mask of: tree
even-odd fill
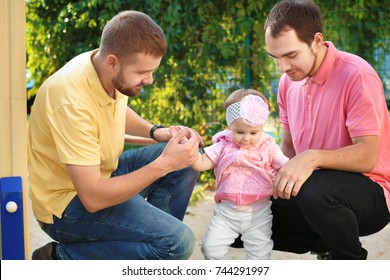
[[[265,18],[265,12],[270,6],[264,7],[266,1],[244,1],[240,3],[233,1],[184,1],[180,0],[166,1],[131,1],[127,0],[107,1],[98,0],[76,1],[54,0],[50,1],[36,0],[28,0],[27,5],[27,42],[28,66],[37,83],[31,94],[35,94],[36,90],[47,77],[78,53],[98,47],[101,31],[105,23],[119,11],[129,8],[146,12],[164,29],[169,45],[169,50],[160,67],[155,74],[156,85],[145,90],[145,94],[138,99],[132,100],[132,106],[141,107],[139,112],[146,112],[144,116],[152,121],[161,122],[185,123],[189,125],[204,123],[209,120],[220,121],[223,113],[221,103],[224,98],[223,94],[231,87],[244,85],[245,79],[250,75],[257,78],[246,84],[266,92],[268,73],[275,73],[275,68],[264,51],[262,24]],[[143,110],[141,109],[153,108],[153,110]],[[270,63],[263,63],[266,59]]]
[[[196,0],[192,1],[178,0],[163,1],[149,0],[27,0],[27,45],[28,67],[37,84],[29,94],[34,95],[43,81],[66,62],[77,54],[98,47],[102,29],[108,20],[119,11],[127,9],[139,10],[148,14],[164,29],[169,45],[169,51],[155,74],[155,85],[146,89],[140,97],[132,100],[131,105],[146,118],[153,122],[176,123],[185,123],[190,126],[221,121],[224,115],[222,103],[226,93],[237,87],[251,87],[266,93],[270,98],[276,114],[275,95],[270,86],[272,80],[278,79],[279,74],[274,64],[265,51],[263,25],[267,13],[277,1],[255,0]],[[388,54],[390,45],[385,39],[389,15],[388,0],[357,0],[337,1],[317,0],[324,13],[325,37],[335,42],[338,47],[358,54],[372,63],[378,63],[378,50]]]

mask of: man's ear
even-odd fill
[[[113,54],[109,54],[106,59],[106,66],[111,72],[115,72],[119,70],[119,62],[118,58],[114,55]]]
[[[322,46],[323,42],[323,37],[322,33],[318,32],[316,33],[315,33],[313,41],[313,47],[318,48],[321,46]]]

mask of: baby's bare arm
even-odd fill
[[[191,165],[193,169],[200,172],[212,169],[215,167],[215,164],[206,153],[201,154],[199,152],[197,160]]]

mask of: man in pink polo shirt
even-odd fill
[[[355,55],[337,50],[333,44],[323,40],[321,11],[312,1],[280,1],[270,12],[265,23],[265,38],[267,50],[283,74],[279,83],[278,100],[282,130],[281,149],[291,159],[281,169],[274,182],[273,221],[273,233],[274,249],[297,253],[316,252],[331,259],[367,259],[367,251],[360,245],[359,236],[369,235],[379,231],[390,222],[390,144],[390,124],[381,81],[374,69],[363,59]]]

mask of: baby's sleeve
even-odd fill
[[[214,163],[217,164],[218,160],[219,157],[222,149],[222,143],[220,142],[216,142],[218,143],[213,144],[210,146],[204,148],[204,150],[205,152]]]
[[[277,170],[281,168],[289,159],[288,157],[284,155],[284,154],[280,148],[276,143],[274,143],[274,147],[275,147],[274,151],[274,155],[272,163],[272,167]]]

